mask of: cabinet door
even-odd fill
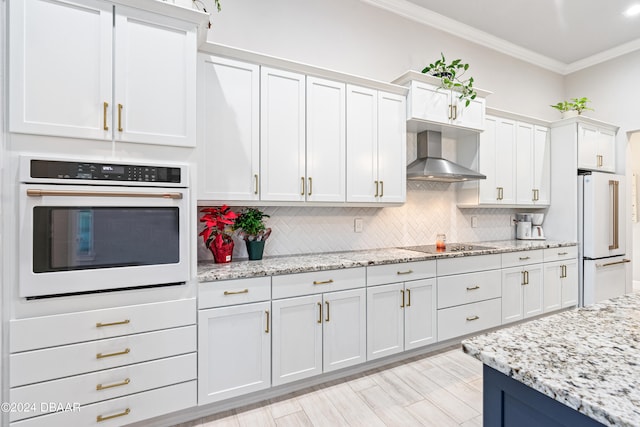
[[[324,307],[323,332],[323,361],[324,373],[361,363],[366,362],[366,290],[362,288],[353,290],[328,293],[323,296]]]
[[[551,201],[550,193],[551,181],[551,156],[550,137],[549,128],[535,125],[534,130],[533,151],[532,155],[533,163],[533,189],[536,190],[533,203],[536,205],[549,205]]]
[[[112,59],[112,5],[101,1],[83,1],[81,5],[70,1],[44,0],[12,1],[9,10],[9,77],[11,89],[9,104],[9,131],[14,132],[96,139],[111,139]]]
[[[268,388],[270,384],[271,374],[271,343],[269,317],[270,303],[265,302],[205,310],[200,310],[198,316],[198,391],[200,405],[225,399]]]
[[[413,81],[411,83],[410,95],[411,118],[426,120],[445,124],[449,124],[451,120],[451,90],[442,89],[440,86]]]
[[[272,345],[273,349],[272,382],[274,386],[283,384],[321,374],[323,369],[322,362],[322,330],[323,308],[321,294],[302,297],[285,299],[272,301],[273,320],[272,318],[273,336]]]
[[[114,84],[115,88],[114,123],[116,140],[123,141],[192,147],[196,145],[196,69],[197,37],[195,25],[189,23],[118,5],[116,9],[114,54],[115,66]]]
[[[516,204],[515,185],[515,176],[516,154],[515,146],[516,126],[515,121],[494,117],[487,117],[486,124],[486,130],[481,134],[479,148],[479,171],[487,176],[487,180],[479,180],[479,200],[481,204]]]
[[[598,142],[598,128],[580,123],[578,126],[578,168],[598,170],[598,154],[597,150]]]
[[[404,333],[404,287],[402,283],[378,286],[367,288],[367,360],[371,360],[403,351]]]
[[[561,282],[561,302],[562,308],[570,307],[578,305],[579,293],[578,268],[577,260],[571,260],[569,261],[564,261],[564,273]]]
[[[436,284],[436,279],[427,279],[408,282],[405,283],[405,305],[404,312],[405,322],[404,349],[407,350],[419,347],[436,342],[437,329],[436,325],[437,311]]]
[[[544,300],[543,307],[544,313],[554,311],[562,308],[562,288],[563,264],[562,260],[557,262],[549,263],[544,263],[544,275],[543,296]]]
[[[345,84],[317,78],[307,77],[307,100],[306,177],[307,181],[306,192],[307,201],[334,202],[344,202],[346,190],[346,161],[345,88]]]
[[[347,85],[346,103],[347,113],[347,139],[346,143],[347,157],[347,174],[346,183],[347,191],[346,198],[347,202],[373,202],[377,201],[376,186],[378,174],[378,95],[376,90],[369,89],[351,85]]]
[[[477,98],[470,101],[470,105],[466,106],[466,101],[459,100],[456,92],[452,92],[452,104],[455,106],[453,124],[471,129],[484,130],[485,120],[485,99],[481,98]]]
[[[405,97],[379,91],[378,96],[378,176],[379,184],[378,201],[385,203],[404,203],[406,198],[406,114]]]
[[[502,270],[502,324],[504,324],[524,318],[523,311],[524,280],[525,278],[524,271],[522,267],[507,268]]]
[[[529,123],[517,122],[516,127],[516,169],[516,204],[529,205],[533,204],[535,197],[533,177],[534,160],[533,156],[534,150],[534,125]]]
[[[300,74],[277,70],[261,66],[261,116],[260,133],[261,137],[260,160],[262,177],[260,181],[260,191],[262,200],[273,201],[304,201],[306,192],[305,151],[305,76]]]
[[[543,272],[542,265],[538,264],[525,267],[526,276],[525,279],[525,283],[523,286],[523,314],[525,318],[535,316],[543,313]]]
[[[260,116],[259,93],[259,66],[209,55],[200,55],[198,69],[199,86],[198,97],[199,131],[196,158],[198,166],[198,200],[241,200],[251,201],[259,199],[259,122]]]
[[[598,136],[598,153],[601,157],[600,159],[599,170],[615,173],[616,172],[615,163],[615,141],[616,137],[615,132],[605,129],[599,129]]]

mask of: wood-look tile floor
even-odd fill
[[[482,363],[466,354],[457,346],[429,354],[417,357],[335,381],[312,387],[274,399],[181,424],[175,427],[277,426],[288,427],[315,426],[319,427],[350,426],[435,426],[439,427],[456,426],[482,426]]]

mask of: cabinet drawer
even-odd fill
[[[501,296],[501,270],[489,270],[489,271],[447,276],[437,278],[437,293],[438,309],[450,307],[464,304],[496,298]]]
[[[450,308],[438,310],[438,339],[441,341],[469,334],[501,325],[501,298],[496,298],[490,300],[478,302]]]
[[[568,247],[550,248],[544,249],[544,255],[543,253],[544,262],[548,262],[564,260],[573,259],[577,258],[577,246]]]
[[[506,268],[519,266],[526,265],[543,262],[543,249],[533,250],[515,252],[503,253],[502,256],[502,268]]]
[[[195,298],[164,302],[135,305],[114,308],[47,316],[10,321],[10,352],[14,353],[23,351],[94,340],[194,324],[196,323],[196,302]]]
[[[19,353],[10,355],[10,386],[14,387],[59,378],[127,365],[196,351],[196,325],[115,338]]]
[[[11,389],[10,394],[12,402],[26,403],[35,408],[35,412],[20,412],[11,414],[11,421],[16,421],[56,410],[41,406],[40,402],[73,402],[84,405],[127,395],[196,379],[197,375],[197,357],[195,352],[179,356],[117,368],[51,381]]]
[[[272,298],[275,299],[306,295],[364,287],[366,283],[365,267],[359,268],[352,268],[340,270],[332,270],[286,275],[272,277]]]
[[[436,273],[436,260],[424,261],[390,264],[367,267],[367,286],[371,286],[410,281],[435,277]]]
[[[266,301],[271,299],[271,277],[254,278],[208,282],[204,282],[199,285],[199,292],[198,301],[199,309],[202,309],[248,303]]]
[[[486,255],[470,256],[441,259],[437,260],[437,268],[438,276],[442,276],[488,270],[501,268],[501,254],[492,254],[490,255]]]
[[[85,406],[71,411],[55,413],[12,423],[10,427],[42,427],[97,426],[103,427],[116,426],[132,423],[192,407],[196,405],[197,387],[196,380],[144,392]],[[57,398],[54,402],[60,402]]]

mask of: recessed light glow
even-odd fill
[[[624,12],[624,15],[628,17],[632,17],[637,15],[640,14],[640,4],[635,4],[631,6]]]

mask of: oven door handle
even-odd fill
[[[60,190],[27,189],[27,196],[33,197],[52,196],[63,196],[86,197],[123,197],[148,198],[183,199],[183,194],[179,192],[158,193],[140,192],[124,192],[102,191],[84,191]]]

